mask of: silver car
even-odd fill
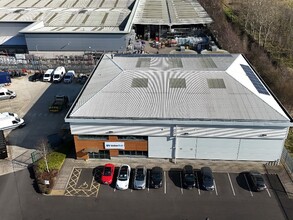
[[[142,166],[137,166],[135,170],[134,177],[134,185],[133,183],[134,189],[145,189],[146,185],[146,175],[147,177],[146,173],[147,173],[146,167]]]

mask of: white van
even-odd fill
[[[54,71],[53,76],[53,82],[60,82],[65,74],[66,72],[65,67],[61,66],[57,67]]]
[[[16,97],[16,93],[12,91],[2,87],[0,87],[0,100],[8,99],[12,99]]]
[[[43,81],[48,82],[50,82],[52,78],[54,70],[55,69],[49,69],[44,73],[43,80]]]
[[[14,129],[18,127],[22,127],[25,126],[25,123],[23,119],[18,117],[18,115],[14,113],[6,112],[2,113],[0,113],[0,130],[5,130]]]

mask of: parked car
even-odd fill
[[[54,69],[49,69],[44,73],[43,80],[45,82],[50,82],[52,80],[53,72],[54,74]]]
[[[163,178],[163,169],[160,167],[154,167],[151,169],[150,176],[151,182],[151,186],[154,188],[160,188],[162,186]]]
[[[209,167],[202,167],[201,169],[202,185],[204,189],[209,190],[213,190],[215,189],[214,180],[214,179],[211,168]]]
[[[74,70],[71,70],[67,71],[67,72],[64,77],[64,83],[72,83],[72,82],[76,75],[75,76],[75,71]]]
[[[25,123],[23,119],[18,117],[18,115],[14,113],[8,112],[2,112],[4,113],[0,113],[0,130],[9,130],[17,128],[21,128],[21,127],[25,126]]]
[[[145,189],[146,185],[147,170],[145,166],[137,166],[134,173],[134,180],[133,185],[134,189]]]
[[[12,91],[5,88],[1,88],[0,86],[0,100],[11,99],[15,98],[16,97],[16,93]]]
[[[186,187],[188,189],[193,189],[191,188],[195,187],[195,177],[193,169],[194,168],[190,165],[186,165],[185,167],[184,165],[183,172],[183,181],[184,187]]]
[[[248,174],[250,183],[252,187],[252,190],[257,191],[262,191],[266,189],[267,188],[265,184],[265,182],[261,174],[257,171],[250,171]]]
[[[104,184],[108,184],[108,185],[112,184],[113,178],[115,167],[113,164],[109,163],[108,164],[104,164],[106,165],[104,166],[101,178],[101,182]]]
[[[131,169],[129,165],[125,164],[124,164],[119,168],[118,175],[116,183],[116,188],[121,190],[125,190],[128,189],[130,177],[130,173]]]
[[[29,81],[35,82],[38,81],[41,81],[43,78],[43,73],[39,72],[35,72],[33,75],[29,76],[28,80],[29,78]]]

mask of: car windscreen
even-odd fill
[[[195,178],[193,174],[185,174],[185,176],[184,177],[186,181],[191,181],[189,182],[194,181]]]
[[[44,77],[50,77],[52,75],[50,74],[44,74]]]
[[[123,172],[124,173],[121,172],[118,177],[118,180],[123,181],[127,180],[127,173]]]
[[[104,175],[105,176],[110,176],[111,174],[111,168],[109,167],[105,167],[104,172],[103,176]]]
[[[142,174],[137,174],[135,180],[139,181],[143,181],[145,176]]]
[[[72,77],[69,75],[65,75],[64,79],[65,78],[66,79],[70,79]]]
[[[54,75],[53,79],[54,78],[57,79],[61,76],[57,75]]]

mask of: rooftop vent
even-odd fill
[[[85,9],[80,10],[78,13],[80,14],[84,14],[88,11]]]
[[[18,9],[13,12],[14,13],[20,13],[24,11],[24,9]]]
[[[133,78],[131,86],[133,88],[147,88],[148,86],[148,79],[146,78]]]

